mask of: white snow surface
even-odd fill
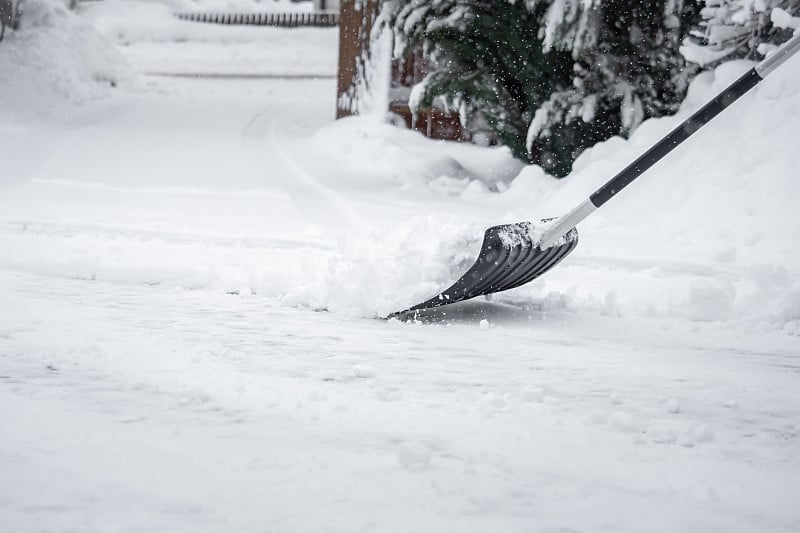
[[[154,2],[104,0],[80,6],[83,16],[108,40],[121,46],[129,63],[139,72],[190,75],[229,75],[252,76],[297,75],[323,77],[335,77],[338,51],[337,29],[282,28],[202,24],[180,20],[172,16],[172,12],[183,10],[162,1]],[[292,2],[275,2],[269,3],[235,2],[227,9],[237,12],[249,11],[239,5],[284,6]],[[226,2],[207,2],[208,11],[225,11]],[[293,4],[298,8],[284,9],[290,11],[306,11],[305,6],[311,2]],[[198,9],[188,6],[185,10],[193,11]],[[286,45],[293,41],[302,45]],[[269,11],[275,9],[255,9],[259,11]]]
[[[705,531],[798,531],[800,523],[800,277],[797,126],[800,115],[800,58],[795,58],[582,224],[578,249],[559,266],[525,287],[404,320],[376,320],[434,295],[472,264],[485,227],[562,215],[749,67],[745,62],[728,63],[697,78],[678,116],[644,122],[629,141],[615,138],[584,153],[568,178],[559,181],[514,161],[505,149],[432,141],[369,116],[334,122],[336,30],[221,28],[172,20],[177,3],[103,1],[66,13],[56,0],[28,0],[40,13],[0,45],[0,470],[0,529],[11,531],[432,531]]]

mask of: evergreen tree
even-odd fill
[[[687,68],[678,49],[682,39],[699,13],[693,0],[458,0],[397,0],[388,4],[388,19],[398,37],[397,49],[401,54],[421,45],[436,67],[412,94],[412,105],[430,105],[436,96],[457,107],[468,124],[482,117],[502,143],[510,146],[515,156],[540,165],[554,175],[563,176],[570,171],[573,160],[586,148],[613,135],[630,133],[643,119],[676,111],[695,69]]]
[[[395,54],[409,54],[422,45],[426,57],[436,66],[412,92],[410,103],[413,111],[418,108],[431,106],[436,98],[441,98],[448,107],[458,110],[464,124],[468,126],[478,123],[487,124],[501,143],[509,147],[516,156],[527,159],[526,133],[534,111],[543,104],[552,92],[569,85],[572,62],[568,53],[545,53],[539,24],[545,5],[531,10],[523,3],[506,0],[411,0],[391,3],[389,12],[384,14],[396,32]]]
[[[554,92],[536,114],[528,132],[528,142],[531,158],[556,175],[568,174],[574,160],[585,148],[616,135],[627,136],[645,119],[674,113],[678,108],[697,69],[687,65],[679,50],[681,42],[698,18],[699,11],[695,2],[678,0],[604,0],[595,3],[596,8],[582,12],[576,8],[565,16],[552,10],[563,9],[564,2],[557,1],[552,4],[546,20],[545,34],[554,36],[544,44],[556,49],[570,49],[575,60],[571,86],[565,90]]]

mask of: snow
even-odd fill
[[[566,9],[565,0],[555,0],[548,9],[544,26],[545,29],[545,33],[543,41],[543,46],[546,51],[553,48],[557,38],[557,33],[560,28],[560,23],[565,20]],[[574,5],[570,7],[575,7]]]
[[[546,276],[514,291],[421,314],[410,321],[374,319],[432,296],[472,261],[485,227],[562,215],[752,65],[730,62],[697,78],[678,116],[644,122],[628,141],[614,138],[582,154],[571,176],[561,181],[513,161],[507,150],[433,141],[370,116],[334,122],[336,30],[223,29],[174,21],[163,3],[105,2],[81,5],[77,17],[41,0],[41,18],[0,45],[0,72],[15,72],[0,88],[0,467],[0,525],[11,531],[710,531],[797,531],[800,521],[795,495],[800,489],[800,278],[796,129],[800,108],[800,61],[796,57],[581,225],[577,250]],[[149,73],[254,74],[248,77],[174,77]],[[303,79],[296,72],[327,74]]]
[[[539,108],[536,111],[529,127],[526,138],[526,146],[530,148],[536,139],[544,129],[547,123],[551,109],[547,102]]]
[[[735,50],[732,48],[715,49],[707,46],[702,46],[688,41],[680,47],[680,52],[687,61],[703,66],[714,63],[730,55]]]
[[[1,112],[6,112],[12,109],[36,111],[37,104],[53,105],[52,101],[58,98],[83,99],[101,96],[107,93],[111,85],[126,81],[127,69],[120,65],[124,61],[118,52],[106,46],[100,37],[87,23],[72,16],[61,3],[44,0],[30,0],[25,7],[25,32],[8,32],[0,50],[0,70],[3,74],[3,82],[0,86],[0,102],[4,103]],[[54,54],[52,50],[62,50],[60,54]]]
[[[794,17],[784,10],[778,7],[776,7],[771,11],[770,16],[772,22],[776,27],[781,28],[791,29],[797,32],[800,28],[800,17]]]
[[[127,61],[139,72],[191,75],[223,74],[245,76],[264,75],[289,75],[319,77],[335,77],[338,52],[336,42],[337,29],[281,28],[203,24],[179,20],[172,16],[173,7],[162,3],[127,2],[120,0],[104,0],[101,2],[86,4],[81,7],[82,14],[106,39],[123,47]],[[288,38],[297,39],[303,46],[285,47]],[[309,2],[295,4],[302,7]],[[262,5],[242,2],[249,5]],[[212,7],[217,4],[207,3]]]

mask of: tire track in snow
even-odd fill
[[[260,120],[270,113],[274,113],[267,131],[267,145],[272,148],[270,154],[277,157],[281,165],[289,171],[298,180],[292,181],[287,180],[287,191],[295,201],[296,206],[313,220],[317,220],[325,226],[331,222],[331,218],[320,218],[318,210],[308,206],[308,201],[303,199],[310,197],[317,199],[323,206],[331,206],[349,221],[355,227],[368,227],[372,224],[364,217],[360,215],[350,202],[342,195],[322,183],[288,154],[286,144],[281,141],[277,132],[281,129],[286,130],[287,118],[285,112],[276,111],[274,107],[270,106],[255,114],[245,126],[242,131],[242,141],[244,145],[253,140],[253,131]],[[260,164],[264,164],[264,159],[253,156]],[[274,164],[274,159],[269,162]]]

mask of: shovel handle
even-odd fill
[[[541,244],[544,249],[565,234],[595,210],[604,204],[689,137],[756,85],[764,78],[800,50],[800,33],[782,45],[779,49],[746,73],[648,150],[596,191],[586,200],[566,215],[556,220],[553,226],[547,230],[542,237]]]
[[[800,50],[800,33],[798,33],[772,54],[759,63],[755,68],[761,78],[764,78]]]

